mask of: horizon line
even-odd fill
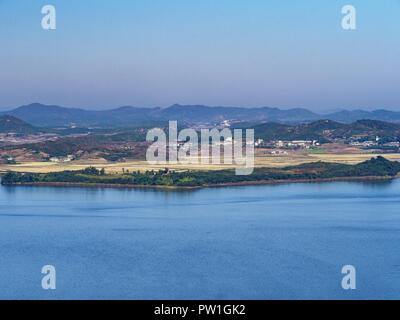
[[[67,109],[71,109],[96,112],[109,111],[125,108],[148,109],[166,109],[177,106],[184,107],[195,107],[218,108],[227,108],[246,109],[250,110],[255,109],[275,109],[284,111],[288,111],[292,110],[299,109],[305,110],[316,114],[327,115],[331,114],[345,111],[352,112],[358,111],[369,112],[384,111],[395,112],[400,112],[400,110],[395,110],[390,108],[382,107],[374,109],[369,108],[363,109],[362,107],[346,108],[336,107],[338,108],[333,108],[320,112],[313,110],[313,108],[303,107],[282,107],[260,106],[239,106],[217,105],[195,104],[186,104],[176,103],[166,106],[144,106],[124,105],[113,107],[106,107],[98,109],[95,106],[95,108],[68,106],[56,104],[50,104],[38,102],[31,102],[33,103],[23,104],[18,106],[10,107],[0,107],[0,113],[9,112],[24,107],[29,107],[35,105],[39,105],[49,107],[57,107]]]

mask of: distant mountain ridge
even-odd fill
[[[78,126],[117,126],[122,127],[140,123],[144,121],[163,121],[174,120],[188,124],[209,123],[217,123],[225,120],[262,123],[263,122],[294,123],[310,122],[318,120],[325,119],[346,123],[367,119],[392,122],[400,122],[400,112],[384,110],[367,111],[361,110],[335,112],[327,115],[321,115],[303,108],[295,108],[286,110],[268,107],[249,108],[239,107],[214,107],[199,105],[182,105],[176,104],[166,108],[148,108],[127,106],[113,109],[99,111],[76,108],[69,108],[53,105],[46,105],[38,103],[22,106],[6,112],[0,112],[0,116],[5,115],[14,116],[35,126],[44,127],[67,126],[74,124]]]
[[[359,120],[365,119],[382,121],[395,122],[400,122],[400,112],[386,110],[382,109],[378,110],[371,111],[357,110],[351,110],[353,111],[344,110],[330,114],[329,114],[327,118],[335,121],[347,123],[352,122]]]

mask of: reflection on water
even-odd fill
[[[208,299],[250,299],[381,298],[400,298],[400,256],[398,246],[400,235],[400,181],[315,183],[200,189],[185,191],[166,191],[154,189],[57,188],[47,187],[0,187],[0,298],[39,298],[59,299],[67,298]],[[57,290],[48,292],[41,289],[41,267],[47,263],[57,267]],[[341,267],[349,263],[357,268],[357,291],[345,291],[341,289]]]

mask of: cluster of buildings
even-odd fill
[[[363,147],[367,147],[376,146],[378,145],[380,140],[381,140],[380,137],[376,136],[374,140],[361,140],[364,138],[363,136],[359,137],[358,136],[354,136],[350,141],[349,144],[352,146]]]
[[[297,149],[301,148],[302,149],[310,149],[311,147],[315,147],[320,145],[320,143],[316,140],[300,140],[284,141],[278,140],[280,141],[273,141],[273,146],[277,148]]]
[[[278,149],[277,150],[273,150],[269,153],[272,155],[288,155],[288,152],[284,150]]]
[[[370,141],[353,141],[349,143],[351,146],[364,147],[385,146],[383,147],[400,147],[400,142],[389,142],[381,144],[380,145],[378,141],[372,141],[368,140]]]
[[[372,141],[353,141],[349,143],[352,146],[362,147],[366,147],[377,146],[378,144],[378,142]]]
[[[53,157],[49,158],[49,161],[52,162],[57,162],[55,163],[64,162],[70,162],[74,160],[75,158],[75,156],[73,155],[67,155],[67,157]]]
[[[383,142],[383,138],[382,140],[379,136],[377,136],[373,139],[367,140],[362,140],[362,138],[350,140],[349,145],[358,147],[362,147],[366,148],[371,147],[382,147],[399,148],[400,146],[400,141],[395,141]]]
[[[7,156],[6,159],[5,158],[7,164],[16,164],[16,160],[15,158],[11,156]]]
[[[396,142],[389,142],[384,144],[384,146],[391,147],[396,147],[400,148],[400,142],[398,141]]]

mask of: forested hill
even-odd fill
[[[6,115],[2,115],[4,116],[0,116],[0,133],[10,133],[25,134],[29,134],[38,132],[39,130],[33,126],[27,123],[26,122],[12,116]]]
[[[277,140],[317,140],[320,142],[327,142],[331,140],[340,138],[347,139],[353,136],[361,135],[371,137],[388,137],[394,139],[400,138],[400,124],[386,122],[374,120],[359,120],[351,124],[337,122],[330,120],[320,120],[303,124],[292,125],[277,123],[267,123],[256,125],[248,125],[249,128],[254,128],[256,138],[261,138],[266,141]],[[236,127],[246,128],[246,125],[241,124]]]

